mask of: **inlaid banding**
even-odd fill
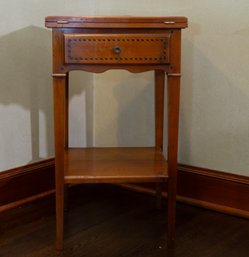
[[[97,34],[92,35],[86,34],[65,34],[65,63],[80,63],[84,64],[107,63],[136,63],[140,64],[153,63],[158,64],[169,63],[169,47],[170,33],[166,34],[160,35],[151,35],[129,34],[124,35],[108,34],[109,35]],[[119,53],[114,49],[120,49]]]

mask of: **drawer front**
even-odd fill
[[[65,64],[113,64],[117,63],[126,64],[165,64],[169,63],[169,53],[170,33],[168,34],[156,34],[152,35],[140,34],[90,34],[64,34],[65,42]]]

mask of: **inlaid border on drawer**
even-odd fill
[[[170,60],[169,52],[170,37],[171,33],[170,32],[166,34],[155,34],[151,35],[141,34],[64,34],[65,44],[65,63],[68,64],[116,64],[114,63],[123,64],[167,64]]]

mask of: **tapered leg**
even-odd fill
[[[69,144],[69,140],[68,136],[69,130],[69,121],[68,123],[69,115],[69,73],[67,73],[67,75],[65,79],[65,126],[65,136],[64,134],[65,140],[65,148],[68,148]],[[64,188],[64,210],[65,212],[68,211],[69,208],[68,199],[69,198],[68,195],[69,194],[68,185],[65,185]]]
[[[177,163],[178,141],[179,114],[180,83],[180,74],[169,74],[168,77],[168,169],[169,173],[168,188],[168,241],[170,246],[173,243],[175,234],[175,228],[176,206],[176,201],[177,179]]]
[[[164,98],[165,78],[165,72],[161,70],[156,70],[155,73],[155,144],[157,149],[163,150],[163,138],[164,120]]]
[[[164,99],[165,79],[165,72],[161,70],[156,70],[155,73],[155,142],[156,148],[161,150],[162,152],[163,150],[163,139],[164,119]],[[157,183],[156,186],[156,205],[157,209],[161,209],[162,201],[162,190],[163,188],[162,183]]]
[[[64,151],[66,146],[67,134],[67,128],[65,127],[67,116],[66,106],[67,92],[67,74],[53,74],[53,83],[54,105],[54,126],[55,148],[55,171],[56,193],[56,250],[63,250],[63,241],[64,219]]]

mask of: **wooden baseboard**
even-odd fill
[[[55,187],[54,170],[54,159],[48,159],[16,168],[1,172],[0,173],[0,212],[16,207],[23,204],[40,198],[53,192]]]
[[[179,165],[178,170],[178,191],[179,199],[182,199],[182,201],[196,205],[202,207],[238,216],[249,218],[249,203],[248,199],[249,191],[249,177],[238,175],[217,171],[196,167],[185,165]]]
[[[249,191],[249,177],[243,176],[185,165],[178,165],[178,195],[177,197],[179,201],[217,211],[243,217],[249,218],[249,203],[248,199]],[[0,172],[0,212],[20,205],[47,195],[54,192],[54,159],[50,159],[2,172]],[[121,185],[124,187],[137,191],[155,194],[154,187],[144,185]]]

